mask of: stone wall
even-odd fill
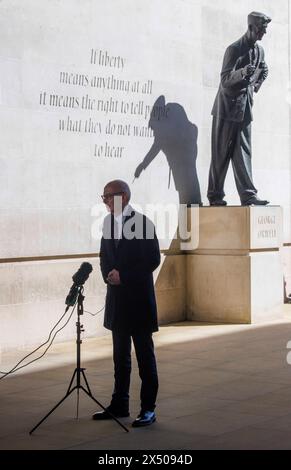
[[[126,179],[132,187],[132,201],[144,209],[146,204],[178,204],[184,187],[175,188],[172,174],[169,186],[169,163],[177,170],[190,162],[185,159],[185,139],[191,141],[192,164],[197,157],[197,169],[203,203],[207,204],[206,192],[210,157],[211,108],[217,90],[224,49],[246,31],[246,15],[252,10],[261,10],[273,18],[263,43],[271,75],[255,98],[253,136],[253,167],[255,183],[259,189],[259,195],[284,208],[284,242],[290,245],[290,127],[288,95],[289,73],[289,35],[288,0],[280,0],[280,7],[271,0],[242,1],[222,0],[149,0],[143,3],[132,0],[44,0],[12,0],[0,2],[0,126],[1,130],[0,149],[0,206],[1,228],[0,235],[1,337],[2,348],[28,345],[42,340],[61,313],[72,275],[84,260],[92,261],[95,269],[88,282],[86,298],[88,310],[97,311],[104,301],[104,287],[101,281],[98,266],[99,241],[95,231],[100,225],[100,195],[106,182],[116,178]],[[185,257],[175,250],[164,254],[165,261],[156,274],[160,322],[175,321],[186,318],[185,289]],[[162,117],[156,116],[160,125],[153,131],[148,127],[152,106],[162,95],[170,107],[173,118],[164,129]],[[135,170],[156,140],[156,156],[139,178],[134,180]],[[231,169],[226,180],[226,198],[229,204],[239,204]],[[103,334],[101,315],[88,318],[86,335]],[[287,289],[291,290],[290,249],[287,245],[284,252]],[[75,335],[74,320],[58,338],[67,340]],[[172,241],[161,236],[161,248],[167,251]]]

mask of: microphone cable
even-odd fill
[[[76,302],[70,315],[68,319],[64,325],[59,329],[56,331],[50,343],[46,349],[45,350],[43,354],[29,362],[19,367],[18,366],[26,359],[48,343],[54,330],[64,317],[67,312],[67,309],[58,321],[54,326],[49,334],[47,341],[42,344],[35,349],[24,357],[9,371],[8,372],[0,371],[0,374],[4,374],[0,377],[0,381],[1,380],[7,376],[21,369],[42,358],[46,353],[53,343],[54,340],[56,336],[69,322],[72,316],[74,311],[77,304],[77,302]],[[84,310],[84,312],[88,313],[92,316],[96,316],[104,310],[105,306],[103,306],[100,310],[95,313],[94,314],[88,311]]]
[[[50,343],[43,354],[42,355],[27,363],[19,367],[18,366],[27,358],[33,354],[48,343],[50,340],[51,336],[53,332],[57,326],[62,320],[66,314],[67,313],[67,309],[58,321],[54,326],[50,332],[47,341],[42,344],[35,349],[24,357],[9,371],[8,372],[0,371],[1,374],[3,374],[1,378],[0,376],[0,381],[8,375],[21,369],[22,368],[27,366],[33,362],[34,362],[44,356],[44,355],[51,346],[57,334],[67,325],[71,318],[77,304],[77,300],[70,315],[68,319],[64,325],[59,329],[57,330]]]

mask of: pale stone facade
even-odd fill
[[[207,204],[206,194],[210,156],[211,109],[218,85],[223,54],[226,47],[246,31],[246,16],[252,10],[261,10],[273,18],[263,43],[270,73],[259,94],[255,96],[253,136],[253,164],[254,180],[260,196],[283,208],[283,260],[287,291],[291,291],[290,249],[291,244],[290,215],[290,66],[289,48],[290,34],[289,1],[256,0],[252,2],[225,0],[149,0],[145,2],[110,0],[58,1],[15,0],[0,3],[0,124],[1,128],[0,151],[1,168],[0,177],[1,196],[0,284],[1,344],[4,349],[36,343],[44,339],[62,312],[71,277],[84,260],[92,262],[94,270],[86,286],[86,309],[94,312],[103,306],[105,290],[98,268],[98,241],[91,235],[99,207],[95,207],[106,181],[118,178],[128,181],[132,188],[132,202],[138,204],[177,204],[179,200],[172,176],[169,186],[169,156],[161,151],[142,174],[133,182],[134,171],[153,145],[154,136],[148,125],[151,108],[158,97],[164,95],[166,101],[183,110],[185,121],[197,127],[197,167],[203,203]],[[156,273],[160,321],[165,322],[194,317],[187,296],[187,269],[199,266],[192,261],[194,255],[182,253],[172,246],[163,254],[163,263]],[[99,335],[104,333],[101,315],[84,319],[87,335]],[[239,202],[230,169],[226,183],[226,199],[231,206]],[[60,335],[60,339],[75,337],[74,319]],[[248,261],[261,273],[261,256],[253,253]],[[171,243],[161,238],[161,249],[167,250]],[[166,132],[173,134],[171,126]]]

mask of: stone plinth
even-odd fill
[[[282,234],[282,210],[279,206],[254,207],[233,207],[207,207],[199,209],[199,217],[192,217],[195,213],[193,209],[189,209],[192,224],[199,224],[199,238],[196,248],[190,251],[186,257],[187,271],[187,314],[189,319],[193,320],[217,322],[249,323],[261,320],[268,320],[279,314],[280,308],[283,302],[283,275],[280,251]]]

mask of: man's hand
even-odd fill
[[[242,70],[242,72],[243,78],[247,78],[252,77],[250,76],[254,73],[255,69],[255,66],[249,64],[245,66]]]
[[[111,270],[113,271],[110,271],[107,277],[107,281],[112,285],[120,285],[121,283],[119,273],[120,272],[115,269]]]

